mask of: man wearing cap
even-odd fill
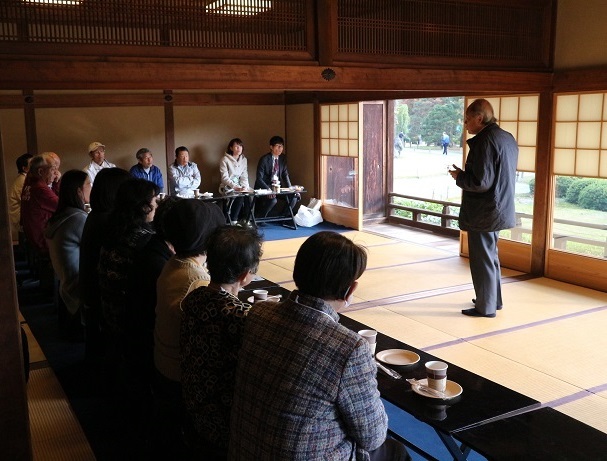
[[[84,170],[89,176],[92,185],[97,174],[101,169],[106,168],[112,168],[117,166],[105,159],[105,145],[99,142],[93,142],[89,144],[89,155],[91,159],[90,164],[85,167]]]

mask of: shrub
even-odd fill
[[[573,180],[568,188],[567,192],[565,197],[567,202],[574,204],[578,204],[580,192],[589,185],[597,181],[598,180],[587,178],[571,178],[575,180]]]
[[[535,178],[532,178],[529,182],[529,186],[530,194],[532,195],[534,194],[535,184]]]
[[[584,208],[601,211],[607,211],[607,185],[603,182],[599,181],[595,181],[584,188],[579,194],[578,201],[578,205]]]
[[[556,198],[562,198],[566,197],[567,192],[571,184],[576,181],[576,178],[569,176],[557,176],[556,181],[556,190],[555,192]]]

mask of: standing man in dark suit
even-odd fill
[[[281,187],[291,187],[291,183],[288,171],[286,158],[283,154],[284,146],[284,141],[282,137],[278,136],[273,136],[270,140],[270,152],[262,156],[258,161],[255,185],[255,189],[271,189],[274,175],[280,182]],[[257,198],[255,213],[256,217],[266,217],[269,213],[277,204],[277,196],[272,194]],[[295,193],[280,196],[285,199],[287,205],[293,209],[300,197],[299,193]]]
[[[501,273],[498,255],[498,245],[499,231],[515,227],[516,223],[514,198],[518,155],[518,145],[513,136],[498,126],[491,104],[486,99],[477,99],[470,104],[465,113],[465,123],[467,131],[475,136],[467,141],[469,149],[464,170],[453,165],[454,169],[449,172],[463,192],[459,223],[461,229],[467,231],[471,275],[476,296],[473,300],[476,307],[462,310],[462,314],[477,317],[496,317],[496,310],[502,309],[501,282]]]

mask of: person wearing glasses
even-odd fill
[[[496,317],[496,311],[502,309],[501,274],[498,252],[498,240],[500,230],[516,227],[515,202],[515,187],[518,156],[518,145],[513,135],[498,126],[491,103],[484,99],[476,99],[466,109],[464,122],[468,133],[475,136],[467,141],[469,149],[464,169],[454,166],[449,173],[463,191],[459,219],[459,228],[467,232],[471,276],[476,296],[472,301],[475,307],[461,310],[462,314],[469,316],[492,318]]]

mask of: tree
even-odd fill
[[[464,110],[463,105],[463,97],[442,97],[438,98],[406,99],[397,101],[398,106],[406,105],[408,109],[409,120],[408,128],[405,132],[412,139],[417,139],[418,135],[422,135],[422,137],[427,143],[439,142],[443,131],[447,132],[454,143],[460,144],[461,140],[463,125],[462,119]]]
[[[402,104],[401,101],[396,101],[395,110],[395,137],[401,132],[407,135],[410,119],[409,113],[409,109],[406,104]]]
[[[440,143],[443,132],[446,132],[454,143],[459,144],[462,131],[463,98],[459,97],[452,97],[448,98],[444,98],[438,103],[433,106],[426,117],[422,122],[422,135],[430,142]]]

